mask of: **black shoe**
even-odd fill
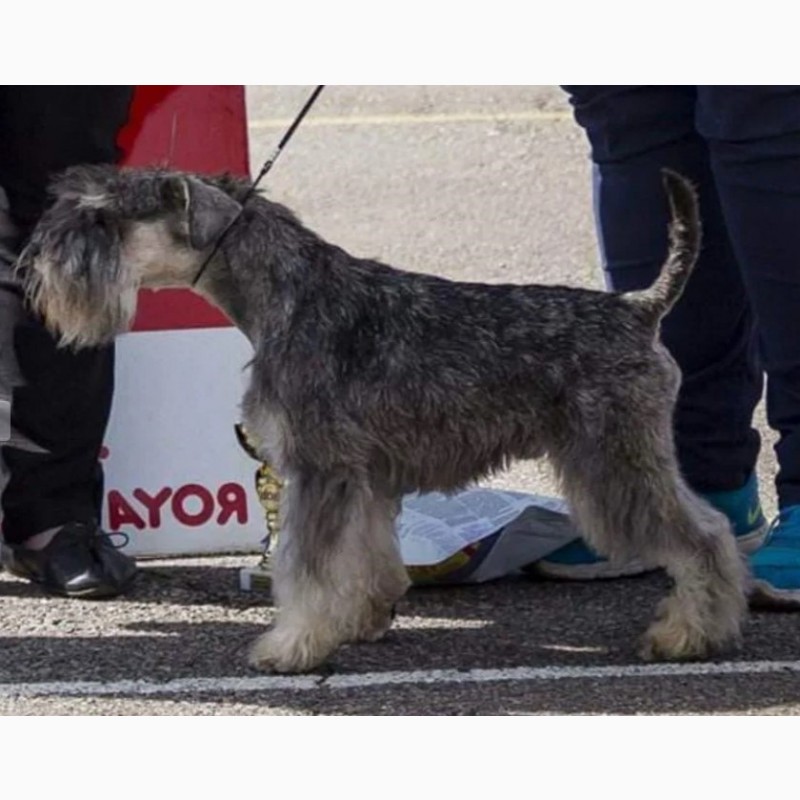
[[[32,550],[19,545],[4,544],[2,550],[2,564],[10,573],[40,585],[46,592],[67,597],[96,598],[114,597],[124,592],[131,584],[137,572],[136,564],[132,558],[124,554],[112,544],[110,536],[97,527],[82,523],[70,523],[59,530],[49,544],[41,550]]]

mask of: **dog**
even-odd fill
[[[249,191],[248,183],[228,176],[209,178],[160,170],[125,170],[95,165],[70,169],[52,185],[53,199],[19,261],[28,299],[65,346],[102,345],[130,326],[139,287],[191,286],[223,310],[253,344],[251,380],[242,402],[243,421],[263,457],[287,480],[273,578],[278,621],[251,648],[252,665],[285,673],[318,668],[342,643],[378,640],[391,625],[392,609],[409,585],[393,526],[402,495],[413,490],[451,492],[504,468],[515,459],[550,458],[578,527],[598,552],[620,562],[632,557],[666,569],[675,584],[643,638],[640,651],[645,659],[701,659],[738,643],[746,606],[746,572],[726,518],[689,490],[679,473],[673,443],[672,416],[680,372],[658,338],[660,320],[677,300],[693,268],[702,239],[696,197],[691,185],[675,173],[663,173],[671,211],[669,253],[660,275],[648,290],[621,294],[545,285],[490,285],[455,282],[354,257],[310,231],[287,208]]]

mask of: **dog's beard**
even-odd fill
[[[58,337],[59,345],[76,348],[98,346],[112,342],[116,336],[129,330],[136,311],[138,293],[136,287],[119,287],[107,286],[104,298],[65,285],[60,287],[41,287],[34,299],[34,308],[43,318],[48,329]]]

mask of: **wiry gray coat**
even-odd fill
[[[83,168],[69,171],[54,188],[56,202],[42,220],[22,261],[31,300],[67,344],[86,345],[107,340],[128,327],[139,286],[191,285],[220,233],[233,224],[196,288],[225,311],[253,343],[252,382],[243,402],[244,422],[265,455],[287,478],[282,538],[277,557],[274,591],[281,610],[276,626],[257,641],[252,663],[284,671],[316,667],[342,642],[377,638],[390,626],[390,608],[408,585],[392,528],[400,497],[409,490],[454,490],[517,459],[547,456],[553,461],[579,526],[596,549],[617,560],[633,556],[666,567],[677,583],[646,636],[643,652],[646,657],[694,658],[736,642],[744,609],[743,570],[727,521],[687,489],[678,472],[672,442],[671,415],[679,379],[677,367],[657,340],[659,321],[677,299],[695,261],[701,237],[692,187],[676,175],[664,175],[673,214],[670,255],[659,280],[647,291],[622,295],[561,287],[467,284],[401,271],[374,261],[355,258],[306,229],[288,209],[256,195],[242,205],[248,185],[230,178],[206,179],[166,172]]]

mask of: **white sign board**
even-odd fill
[[[131,537],[125,551],[135,555],[161,555],[256,551],[265,533],[263,513],[253,486],[257,465],[239,446],[232,427],[240,420],[239,405],[247,382],[246,365],[252,356],[251,345],[234,327],[136,332],[117,339],[116,385],[103,462],[106,480],[103,516],[104,529],[125,532]]]

